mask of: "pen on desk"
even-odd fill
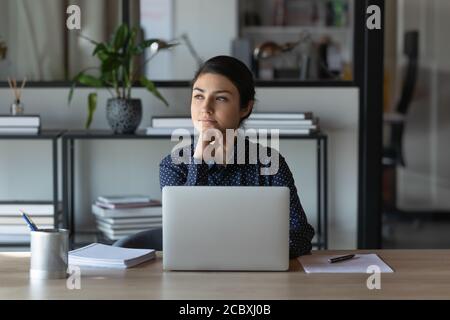
[[[329,263],[334,263],[347,260],[351,259],[356,255],[354,254],[349,254],[351,255],[346,255],[333,258],[328,259]]]
[[[22,215],[22,216],[26,222],[29,227],[31,231],[39,231],[39,230],[28,215],[22,211],[20,211]]]

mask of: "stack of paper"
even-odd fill
[[[133,249],[109,246],[97,243],[94,243],[87,246],[69,252],[69,264],[74,265],[96,267],[119,268],[127,268],[132,267],[149,260],[153,259],[155,256],[155,250],[151,249]]]
[[[328,259],[336,257],[336,256],[317,254],[310,255],[305,255],[298,258],[306,273],[371,273],[376,270],[382,273],[390,273],[394,272],[388,265],[375,254],[356,254],[354,258],[352,259],[334,263],[329,263]]]

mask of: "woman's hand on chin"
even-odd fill
[[[194,153],[194,158],[200,160],[205,159],[203,160],[208,160],[211,156],[215,159],[217,163],[223,164],[225,157],[224,158],[226,148],[224,148],[225,140],[223,134],[221,133],[219,138],[216,131],[216,135],[214,135],[210,132],[206,133],[206,132],[210,128],[206,128],[200,132]],[[205,148],[209,148],[208,149],[205,155]],[[220,142],[215,139],[223,139]]]

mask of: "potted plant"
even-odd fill
[[[158,39],[151,39],[145,40],[136,44],[137,28],[129,29],[126,24],[122,24],[117,29],[112,36],[110,41],[101,43],[94,41],[83,36],[95,46],[92,55],[97,57],[100,61],[100,66],[88,68],[82,71],[74,77],[72,86],[70,90],[68,99],[70,104],[76,84],[78,83],[89,86],[99,88],[105,88],[111,93],[112,97],[107,100],[106,114],[108,122],[115,133],[122,134],[133,134],[139,125],[142,118],[142,104],[140,99],[131,99],[131,92],[133,83],[138,82],[159,99],[168,107],[168,104],[164,97],[160,94],[153,82],[143,75],[138,78],[138,71],[156,55],[160,50],[167,49],[178,44],[175,43],[168,43]],[[90,93],[88,96],[88,113],[85,126],[86,128],[90,127],[97,104],[97,93]],[[134,63],[144,52],[149,47],[151,52],[147,59],[140,65],[136,68]],[[95,69],[100,70],[98,75],[89,74],[87,72]]]

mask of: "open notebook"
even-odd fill
[[[335,263],[329,263],[328,260],[329,259],[337,256],[330,255],[314,254],[310,255],[306,255],[298,258],[306,273],[373,273],[373,268],[368,267],[374,266],[378,267],[381,273],[390,273],[394,272],[388,265],[375,254],[356,254],[353,259],[343,261]]]
[[[120,268],[127,268],[132,267],[149,260],[155,258],[155,250],[151,249],[133,249],[117,247],[96,243],[94,243],[89,245],[69,252],[69,264],[73,265],[95,267]]]

